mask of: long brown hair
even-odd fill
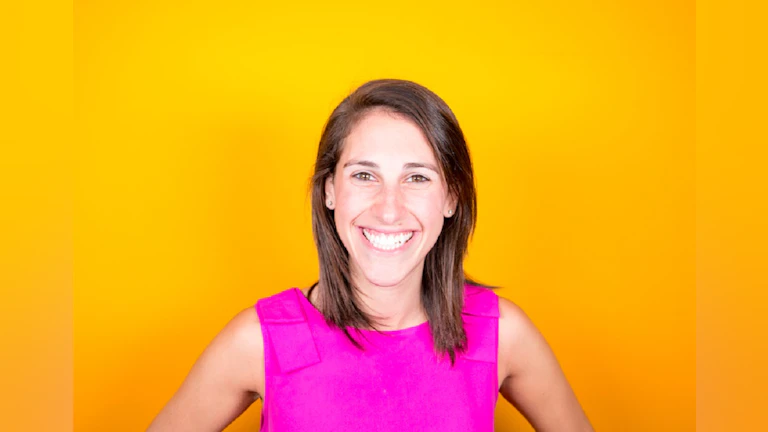
[[[350,334],[347,328],[375,328],[373,319],[362,311],[355,288],[352,284],[348,253],[336,231],[333,211],[325,206],[325,180],[334,173],[343,149],[344,141],[356,124],[373,109],[384,109],[403,116],[421,128],[434,153],[449,192],[457,201],[456,215],[445,219],[443,228],[434,246],[426,255],[422,279],[421,300],[427,315],[436,353],[448,355],[453,365],[457,353],[466,349],[466,336],[461,319],[465,283],[480,285],[464,273],[463,262],[477,220],[477,203],[471,159],[463,133],[454,114],[443,100],[430,90],[411,81],[391,79],[368,81],[346,97],[333,111],[326,123],[320,139],[311,187],[313,233],[319,256],[319,280],[312,286],[319,289],[322,300],[320,308],[329,323],[339,327],[356,346],[363,348]]]

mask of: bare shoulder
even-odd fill
[[[248,390],[258,393],[259,395],[263,394],[264,371],[264,346],[262,328],[258,315],[254,306],[250,306],[238,312],[223,329],[217,337],[223,339],[223,344],[228,352],[242,359],[242,363],[246,365],[246,369],[244,387]]]
[[[221,385],[226,385],[228,391],[262,393],[263,388],[264,362],[264,346],[261,325],[255,307],[251,306],[241,310],[234,315],[210,342],[196,361],[187,379],[199,379],[203,382],[213,378]]]
[[[529,373],[534,365],[548,365],[552,370],[558,367],[554,354],[544,336],[526,312],[517,303],[499,296],[499,365],[505,369],[500,372],[501,384],[504,379]]]
[[[529,345],[534,343],[543,341],[543,337],[533,322],[525,312],[519,305],[512,301],[503,297],[499,297],[499,361],[501,377],[500,383],[508,376],[514,372],[515,359],[522,359],[518,354]]]
[[[567,380],[553,351],[538,328],[520,306],[509,300],[499,297],[499,381],[501,395],[518,409],[537,431],[575,431],[581,432],[594,431]]]
[[[236,313],[207,346],[194,364],[180,387],[153,421],[148,430],[152,432],[183,430],[191,431],[222,430],[237,417],[264,392],[264,352],[261,326],[255,308],[251,306]]]
[[[261,337],[262,333],[261,326],[258,315],[254,306],[250,306],[238,311],[221,332],[231,333],[233,337],[242,338],[242,341],[253,347],[262,347]]]
[[[510,336],[514,336],[516,333],[535,330],[535,326],[533,329],[533,323],[521,307],[514,302],[499,295],[499,311],[500,315],[499,319],[500,330],[507,331]]]

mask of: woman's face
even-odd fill
[[[408,279],[420,281],[426,255],[435,243],[442,229],[445,217],[450,217],[456,205],[450,197],[431,148],[420,128],[404,117],[379,109],[368,113],[353,129],[345,141],[341,156],[333,176],[328,178],[325,185],[327,207],[334,209],[335,225],[342,242],[349,253],[352,276],[359,283],[364,281],[379,286],[394,286]]]

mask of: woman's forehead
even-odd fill
[[[436,161],[433,150],[420,127],[404,116],[381,110],[377,110],[368,114],[355,125],[345,140],[340,162],[345,163],[350,160],[371,160],[379,165],[390,164],[418,163],[435,165]]]

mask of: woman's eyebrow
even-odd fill
[[[376,169],[380,168],[379,167],[376,163],[370,161],[362,160],[351,160],[344,164],[343,168],[347,168],[349,166],[356,165],[360,165]]]
[[[431,170],[436,173],[439,173],[437,167],[432,164],[426,163],[410,162],[403,165],[403,170],[415,168],[425,168]],[[360,165],[375,169],[379,168],[378,164],[371,161],[363,160],[351,160],[343,165],[343,169],[353,165]]]
[[[408,163],[404,164],[403,168],[404,170],[408,169],[417,168],[425,168],[431,170],[436,173],[439,173],[438,169],[432,164],[424,163],[420,163],[410,162],[412,163]]]

